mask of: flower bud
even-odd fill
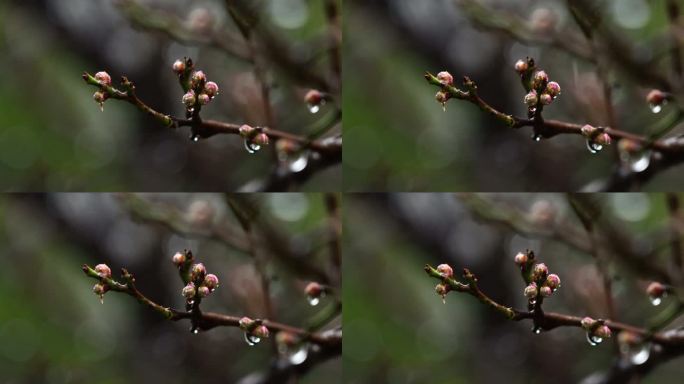
[[[183,74],[186,69],[186,65],[184,61],[179,59],[174,62],[172,66],[173,71],[178,74]]]
[[[646,292],[650,297],[654,298],[658,298],[663,297],[667,290],[667,287],[663,284],[659,282],[651,282],[647,288]]]
[[[539,99],[542,105],[547,105],[551,104],[553,100],[552,96],[547,93],[543,93],[540,97]]]
[[[557,82],[553,81],[552,81],[547,84],[546,91],[549,95],[554,98],[561,94],[561,90],[560,86]]]
[[[197,101],[198,100],[200,105],[204,105],[208,104],[211,100],[210,96],[204,93],[201,93],[198,97]]]
[[[450,286],[446,284],[440,283],[435,286],[435,292],[440,295],[444,297],[450,290]]]
[[[111,276],[111,269],[105,264],[97,264],[94,269],[98,274],[101,278],[110,278]]]
[[[518,74],[522,74],[525,72],[529,69],[528,63],[524,60],[521,59],[516,62],[514,66],[516,72],[520,73]]]
[[[251,137],[253,132],[254,132],[255,128],[251,127],[250,125],[244,124],[239,128],[239,132],[240,136],[247,138]]]
[[[194,283],[190,282],[182,289],[182,294],[185,298],[190,299],[194,297],[196,293],[196,289]]]
[[[595,134],[597,132],[597,128],[593,127],[592,125],[586,124],[583,127],[582,125],[581,131],[582,135],[588,138],[592,138]]]
[[[110,86],[111,84],[111,79],[110,75],[106,72],[104,71],[100,71],[95,74],[95,78],[101,85]]]
[[[196,99],[194,91],[190,90],[185,94],[183,95],[182,100],[183,104],[184,104],[188,107],[192,107],[196,103]]]
[[[538,293],[538,291],[536,283],[532,283],[527,286],[526,286],[524,290],[524,294],[527,298],[531,299],[536,297]]]
[[[539,290],[540,294],[544,297],[548,297],[552,295],[553,292],[551,288],[547,286],[542,286]]]
[[[319,283],[315,282],[311,282],[305,287],[304,292],[305,294],[310,297],[318,297],[322,294],[324,289],[323,288]]]
[[[546,280],[548,273],[548,267],[543,263],[539,263],[534,265],[533,270],[533,280],[535,281]]]
[[[597,323],[597,321],[590,317],[584,317],[581,321],[581,325],[584,329],[589,331],[593,329]]]
[[[612,334],[611,330],[608,326],[604,325],[600,325],[593,333],[596,336],[604,339],[606,338],[610,338]]]
[[[437,271],[441,274],[440,275],[445,278],[449,278],[453,277],[453,270],[450,265],[446,264],[441,264],[437,267]]]
[[[604,132],[604,133],[599,134],[595,139],[595,141],[597,144],[604,145],[610,145],[612,140],[609,134]]]
[[[270,333],[267,327],[263,325],[258,325],[252,332],[253,335],[260,338],[268,338]]]
[[[204,280],[206,275],[206,270],[205,266],[201,263],[196,263],[198,264],[193,264],[191,268],[191,279],[194,283],[194,281],[198,281],[200,282]]]
[[[446,71],[442,71],[437,74],[437,78],[440,82],[442,85],[449,86],[453,85],[453,81],[454,81],[453,77],[450,73]]]
[[[525,95],[524,99],[524,103],[529,106],[531,107],[536,105],[538,101],[537,93],[535,90],[531,90],[528,94]]]
[[[108,93],[101,91],[96,91],[93,95],[93,99],[98,103],[103,104],[108,98]]]
[[[555,290],[560,287],[560,279],[558,275],[556,274],[549,274],[547,278],[545,283],[546,285],[547,286],[553,290]]]
[[[657,106],[661,105],[666,101],[668,97],[666,93],[656,89],[652,89],[647,95],[646,99],[647,103],[648,103],[653,106]]]
[[[173,255],[172,260],[173,264],[174,264],[179,267],[185,263],[186,259],[186,257],[184,253],[178,252],[177,253]]]
[[[254,320],[248,317],[242,317],[239,321],[239,327],[243,330],[248,331],[251,329],[255,322]]]
[[[538,89],[542,87],[546,87],[547,84],[549,79],[548,76],[545,71],[541,70],[535,73],[533,77],[533,87],[534,89]]]
[[[306,93],[304,98],[304,102],[309,105],[320,105],[323,100],[323,96],[322,92],[319,91],[314,89],[311,89]]]
[[[515,264],[522,266],[526,264],[528,260],[528,258],[527,254],[522,252],[519,252],[515,255],[514,260]]]
[[[208,296],[211,292],[211,291],[208,287],[204,286],[200,286],[197,290],[198,295],[203,298]]]
[[[213,82],[214,81],[210,81],[208,82],[207,82],[204,88],[204,93],[206,93],[209,97],[213,98],[214,96],[218,95],[219,91],[219,87],[218,87],[217,83]]]
[[[450,98],[451,97],[449,93],[448,92],[440,91],[436,93],[435,98],[438,102],[443,104],[447,102]]]
[[[257,134],[254,138],[254,143],[260,146],[264,146],[269,144],[269,139],[268,135],[262,132],[262,133]]]
[[[109,289],[109,286],[105,284],[100,283],[93,285],[93,292],[97,295],[101,296],[105,294]]]
[[[199,70],[193,73],[191,77],[191,83],[193,88],[195,88],[199,86],[199,85],[203,85],[206,81],[206,76],[203,71]]]
[[[203,285],[207,287],[208,289],[212,291],[217,288],[219,284],[219,280],[215,274],[207,274],[204,280]]]

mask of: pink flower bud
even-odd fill
[[[606,338],[610,338],[612,334],[611,330],[608,326],[604,325],[600,325],[594,332],[594,335],[601,338],[605,339]]]
[[[194,284],[190,281],[182,290],[182,294],[185,298],[190,299],[194,297],[196,293],[196,289]]]
[[[546,280],[548,273],[548,267],[543,263],[538,263],[540,264],[535,264],[533,268],[533,278],[535,281]]]
[[[323,100],[323,94],[319,91],[314,89],[310,89],[306,94],[304,98],[304,102],[309,105],[319,105]]]
[[[184,104],[188,107],[192,107],[196,103],[196,99],[194,91],[191,90],[189,91],[183,95],[182,100],[183,104]]]
[[[657,106],[661,105],[667,100],[668,96],[666,93],[656,89],[652,89],[647,95],[646,100],[650,105]]]
[[[546,92],[554,98],[561,94],[561,90],[560,86],[556,81],[552,81],[548,83],[546,88]]]
[[[93,286],[93,292],[97,295],[101,296],[105,294],[109,289],[109,286],[105,284],[98,283]]]
[[[111,276],[111,269],[105,264],[97,264],[94,269],[98,274],[101,278],[110,278]]]
[[[93,99],[98,103],[102,104],[108,99],[108,95],[106,92],[100,91],[96,91],[93,95]]]
[[[537,104],[538,100],[537,93],[535,90],[532,90],[524,96],[524,103],[529,106],[534,106]]]
[[[437,78],[440,82],[442,85],[449,86],[453,85],[453,81],[454,81],[453,77],[450,73],[446,71],[442,71],[437,74]]]
[[[254,324],[254,320],[248,317],[242,317],[239,321],[239,327],[243,330],[248,331],[251,329]]]
[[[597,144],[604,145],[610,145],[612,140],[611,141],[611,136],[607,133],[604,132],[604,133],[599,134],[595,139],[595,141]]]
[[[269,139],[268,135],[262,132],[262,133],[257,134],[254,138],[254,143],[260,146],[264,146],[269,144]]]
[[[540,97],[539,100],[543,105],[547,105],[551,104],[553,100],[552,96],[547,93],[543,93]]]
[[[526,286],[524,290],[524,294],[527,298],[531,299],[536,297],[538,293],[537,285],[534,283],[532,283],[527,286]]]
[[[539,290],[540,294],[544,297],[548,297],[552,295],[553,292],[551,288],[547,286],[542,286]]]
[[[205,83],[207,78],[203,71],[199,70],[197,71],[196,71],[192,74],[191,79],[192,87],[195,88]]]
[[[582,125],[581,131],[582,135],[588,138],[589,138],[593,137],[597,130],[598,129],[594,127],[591,125],[587,124],[583,126]]]
[[[106,72],[104,71],[100,71],[95,74],[95,78],[101,85],[110,86],[111,84],[111,79],[110,75]]]
[[[555,290],[560,287],[560,281],[561,283],[559,276],[556,274],[549,274],[546,280],[546,286],[547,286],[553,290]]]
[[[200,105],[204,105],[208,104],[211,100],[210,96],[204,93],[202,93],[198,96],[198,100],[200,104]]]
[[[436,101],[443,104],[447,102],[450,98],[451,97],[449,93],[448,92],[440,91],[439,90],[435,96]]]
[[[584,317],[581,321],[581,325],[584,329],[589,331],[594,328],[594,327],[597,323],[597,321],[590,317]]]
[[[204,280],[203,285],[213,291],[215,289],[219,286],[219,281],[216,275],[214,274],[207,274]]]
[[[515,71],[521,74],[527,71],[529,68],[527,61],[523,60],[519,60],[514,64]]]
[[[528,257],[526,253],[520,252],[516,254],[514,258],[514,261],[517,265],[522,266],[526,264],[528,260]]]
[[[252,332],[253,335],[260,338],[268,338],[270,333],[267,327],[263,325],[258,325]]]
[[[204,92],[210,97],[212,98],[217,95],[218,95],[219,91],[219,87],[218,87],[217,83],[213,82],[214,81],[211,81],[207,82],[204,88]]]
[[[323,288],[319,283],[315,282],[311,282],[305,287],[304,292],[307,296],[316,298],[320,296],[323,292]]]
[[[173,263],[177,266],[180,266],[184,264],[186,260],[186,255],[180,252],[175,253],[172,258]]]
[[[435,292],[440,295],[443,296],[445,296],[451,289],[449,285],[441,283],[440,283],[435,286]]]
[[[658,298],[663,297],[667,290],[667,287],[663,284],[659,282],[653,282],[648,285],[646,292],[649,296],[653,298]]]
[[[546,87],[547,84],[549,80],[548,76],[545,71],[541,70],[535,73],[533,77],[533,88],[538,89],[542,87]]]
[[[198,295],[203,298],[208,296],[211,292],[211,291],[208,287],[204,286],[200,286],[197,290]]]
[[[437,271],[441,274],[440,275],[445,278],[449,278],[453,277],[453,270],[451,266],[447,264],[441,264],[437,267]]]
[[[205,266],[201,263],[198,263],[191,266],[191,280],[194,281],[200,281],[200,282],[204,280],[206,275],[206,270]]]
[[[240,136],[247,138],[251,136],[255,129],[249,125],[245,124],[239,128],[239,132]]]
[[[179,59],[174,62],[172,66],[173,71],[178,74],[183,74],[186,69],[186,65],[184,61]]]

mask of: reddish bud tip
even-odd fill
[[[213,291],[215,289],[219,286],[219,282],[218,277],[214,274],[207,274],[204,280],[203,285]]]
[[[524,60],[521,59],[516,62],[514,66],[516,72],[520,73],[518,74],[522,74],[525,72],[529,69],[528,63]]]
[[[516,254],[514,258],[514,261],[517,265],[522,266],[526,264],[528,260],[528,257],[526,253],[520,252]]]
[[[93,99],[98,103],[102,104],[108,99],[108,95],[106,92],[100,91],[98,91],[93,94]]]
[[[661,91],[657,89],[653,89],[647,94],[646,99],[647,103],[651,105],[657,106],[661,105],[667,100],[668,96],[666,93]]]
[[[197,100],[198,100],[201,105],[205,105],[209,103],[211,100],[210,96],[204,93],[203,93],[199,95]]]
[[[538,89],[542,87],[546,87],[547,84],[549,80],[549,78],[545,71],[541,70],[535,73],[533,77],[533,88]]]
[[[97,264],[94,269],[98,274],[101,278],[110,278],[111,276],[111,269],[105,264]]]
[[[646,291],[649,296],[653,298],[659,298],[663,296],[666,292],[667,291],[667,287],[663,284],[659,282],[653,282],[648,286]]]
[[[586,124],[583,127],[582,125],[581,131],[582,135],[588,138],[589,138],[593,137],[596,132],[597,128],[593,127],[592,125]]]
[[[251,127],[250,125],[244,124],[239,128],[239,132],[240,136],[247,138],[251,137],[252,133],[254,132],[255,128]]]
[[[606,134],[605,132],[600,134],[595,138],[595,142],[598,144],[603,145],[610,145],[612,141],[611,136],[607,133]]]
[[[95,78],[101,85],[110,86],[111,84],[111,79],[110,75],[106,72],[104,71],[100,71],[95,74]]]
[[[323,288],[319,283],[315,282],[311,282],[305,287],[304,292],[308,297],[314,297],[314,298],[318,297],[322,294],[323,290]]]
[[[546,285],[547,286],[553,290],[555,290],[560,287],[560,283],[561,283],[559,276],[556,274],[549,274],[547,278],[545,283]]]
[[[442,85],[449,86],[453,85],[453,81],[454,81],[453,77],[450,73],[446,71],[442,71],[437,74],[437,78],[440,82]]]
[[[252,332],[253,335],[260,338],[268,338],[270,333],[267,327],[263,325],[258,325]]]
[[[538,263],[540,264],[535,264],[533,268],[533,278],[535,281],[546,280],[548,273],[548,267],[543,263]]]
[[[193,73],[191,77],[191,80],[193,88],[205,83],[207,78],[203,71],[199,70]]]
[[[190,282],[182,289],[182,294],[186,299],[190,299],[194,297],[196,293],[196,289],[194,283]]]
[[[319,91],[314,89],[311,89],[306,93],[304,98],[304,102],[310,105],[318,105],[322,102],[323,98],[323,94]]]
[[[527,298],[531,299],[536,297],[538,293],[538,289],[536,283],[532,283],[527,286],[526,286],[524,290],[524,294]]]
[[[543,93],[540,97],[539,99],[542,105],[548,105],[552,103],[553,99],[553,97],[547,93]]]
[[[546,92],[554,98],[561,94],[561,90],[560,86],[556,81],[552,81],[548,83],[546,88]]]
[[[200,281],[200,282],[204,280],[206,275],[206,270],[205,266],[201,263],[198,263],[191,266],[191,280],[194,281]]]
[[[191,90],[189,91],[183,95],[182,99],[182,103],[186,105],[188,107],[192,107],[196,102],[196,97],[194,91]]]
[[[204,88],[204,92],[210,97],[212,98],[217,95],[218,95],[219,91],[219,87],[218,87],[217,83],[213,82],[214,81],[211,81],[207,82]]]
[[[183,74],[186,69],[186,65],[184,61],[179,59],[174,62],[172,66],[173,71],[178,74]]]
[[[440,275],[445,278],[449,278],[453,277],[453,270],[451,266],[447,264],[441,264],[436,268]]]
[[[268,135],[262,132],[262,133],[257,134],[254,138],[254,143],[260,146],[264,146],[269,144],[269,139]]]
[[[97,295],[101,296],[105,294],[109,289],[108,285],[99,283],[93,286],[93,292]]]
[[[534,106],[537,104],[538,100],[537,91],[533,90],[531,91],[525,95],[524,99],[524,103],[529,106]]]
[[[175,266],[180,266],[185,263],[186,259],[186,255],[180,252],[175,253],[172,258],[173,264],[177,265]]]
[[[443,296],[445,296],[450,290],[450,286],[446,284],[440,283],[435,286],[435,292],[440,295]]]
[[[594,331],[594,335],[603,339],[611,337],[612,333],[611,329],[607,326],[605,325],[601,325]]]
[[[248,317],[242,317],[239,321],[239,326],[242,330],[249,331],[252,327],[254,324],[254,320]]]
[[[544,297],[548,297],[552,295],[553,291],[550,287],[546,286],[542,286],[539,290],[540,294]]]
[[[211,292],[211,291],[208,287],[204,286],[200,286],[197,290],[198,295],[203,298],[208,296]]]
[[[590,317],[584,317],[581,321],[581,325],[584,329],[589,331],[590,330],[597,324],[597,321]]]
[[[447,102],[450,98],[450,94],[448,92],[440,91],[436,93],[435,97],[436,101],[443,104]]]

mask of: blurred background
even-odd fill
[[[601,279],[592,255],[582,249],[588,245],[587,235],[569,203],[566,194],[505,194],[465,195],[412,193],[408,194],[354,194],[345,199],[344,286],[345,311],[344,374],[347,383],[602,383],[608,369],[625,362],[615,356],[617,336],[595,347],[589,346],[582,329],[565,327],[535,335],[530,321],[512,322],[467,294],[449,292],[444,305],[434,289],[438,282],[423,271],[423,265],[451,264],[458,279],[462,268],[467,267],[478,277],[481,290],[500,303],[519,309],[525,309],[524,284],[513,260],[515,254],[528,248],[562,280],[562,287],[544,302],[544,310],[580,316],[606,317],[607,307]],[[656,316],[676,307],[677,301],[671,296],[658,307],[652,306],[644,290],[651,279],[682,278],[681,262],[673,264],[670,253],[671,224],[678,223],[677,238],[681,240],[681,211],[672,214],[664,194],[633,194],[573,196],[583,204],[594,206],[601,213],[596,225],[600,256],[605,260],[612,285],[616,319],[643,327]],[[677,383],[684,372],[681,357],[659,365],[639,383]],[[681,318],[670,324],[673,329],[684,325]],[[614,382],[635,382],[625,379]]]
[[[202,111],[203,118],[255,125],[267,125],[259,83],[255,79],[253,67],[234,52],[245,54],[245,45],[221,0],[28,0],[0,2],[0,70],[4,74],[0,87],[0,183],[4,190],[35,191],[95,190],[102,191],[228,191],[258,189],[258,182],[275,172],[276,156],[273,145],[253,155],[246,153],[241,138],[231,135],[220,135],[194,144],[189,138],[189,127],[171,131],[128,104],[115,100],[106,101],[103,113],[92,99],[94,87],[86,85],[81,77],[82,72],[108,71],[116,85],[123,74],[133,81],[141,99],[157,110],[177,116],[183,116],[182,91],[170,66],[177,59],[188,55],[221,89],[220,95]],[[304,66],[318,76],[318,82],[307,76],[307,71],[294,71],[274,64],[266,58],[266,76],[271,86],[271,103],[278,129],[302,135],[340,134],[339,107],[331,101],[317,114],[310,113],[302,99],[309,88],[320,88],[330,83],[326,49],[328,27],[322,1],[292,0],[264,0],[249,3],[261,18],[262,26],[270,31],[285,48],[283,53],[298,67]],[[317,172],[308,181],[290,188],[320,191],[340,190],[341,166],[332,166]]]
[[[649,88],[662,86],[662,78],[669,79],[672,68],[670,57],[671,33],[681,46],[682,26],[670,25],[665,11],[666,3],[682,3],[677,1],[655,0],[575,1],[593,6],[601,16],[601,26],[628,48],[603,42],[594,52],[568,10],[566,0],[428,0],[350,0],[345,3],[344,98],[348,140],[344,158],[345,188],[354,191],[556,191],[599,190],[602,182],[617,170],[617,154],[615,145],[597,154],[589,153],[582,138],[570,134],[536,142],[531,139],[531,128],[509,129],[466,101],[449,100],[445,114],[434,98],[437,88],[427,84],[422,74],[449,70],[459,86],[463,74],[477,82],[482,98],[499,110],[525,117],[526,108],[522,101],[525,93],[512,66],[519,59],[531,56],[562,88],[562,95],[544,110],[544,118],[597,125],[612,125],[641,135],[654,133],[659,123],[681,122],[679,107],[671,103],[656,116],[644,101]],[[680,165],[663,172],[641,187],[645,190],[664,191],[684,188]],[[675,125],[668,135],[675,136],[683,132],[681,125]],[[605,103],[604,92],[611,94],[612,103]],[[597,31],[599,37],[607,37],[606,31]]]
[[[307,359],[296,366],[288,363],[289,356],[274,352],[273,337],[253,347],[246,345],[241,330],[231,327],[221,327],[191,335],[189,321],[170,322],[125,294],[108,292],[102,305],[92,290],[95,280],[84,275],[81,265],[109,264],[116,279],[122,266],[135,275],[138,289],[155,302],[178,309],[183,309],[182,283],[170,257],[179,250],[192,249],[195,258],[220,278],[220,287],[202,303],[202,310],[238,316],[266,317],[259,272],[269,280],[274,319],[300,328],[324,324],[322,331],[342,327],[337,295],[329,295],[314,307],[307,302],[303,289],[310,280],[326,282],[339,289],[339,273],[328,253],[329,226],[332,222],[324,201],[337,201],[337,197],[317,194],[278,194],[239,196],[204,194],[149,194],[127,195],[95,194],[52,194],[48,195],[1,195],[0,201],[0,382],[9,384],[38,383],[58,384],[63,383],[223,382],[244,384],[293,382],[318,383],[342,376],[340,356],[324,359],[310,347]],[[254,212],[252,224],[259,263],[245,251],[245,235],[227,202]],[[301,373],[300,378],[288,374],[297,371]]]

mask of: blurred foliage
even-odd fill
[[[560,136],[537,143],[530,140],[531,128],[509,129],[467,102],[456,100],[448,101],[446,114],[434,99],[436,89],[423,80],[423,72],[451,71],[458,84],[465,74],[477,83],[481,97],[500,111],[525,116],[524,91],[513,68],[514,61],[529,55],[563,88],[562,95],[544,111],[545,118],[598,125],[608,124],[595,66],[549,46],[528,46],[499,33],[483,29],[453,0],[412,1],[408,0],[350,0],[345,3],[344,105],[347,140],[344,159],[345,187],[352,191],[557,191],[578,190],[596,180],[606,178],[613,172],[615,164],[614,146],[594,156],[588,152],[582,139],[575,136]],[[640,62],[659,57],[664,76],[671,69],[665,53],[668,46],[664,1],[629,0],[600,3],[607,9],[606,22],[632,46]],[[606,79],[611,85],[619,129],[643,134],[677,108],[671,107],[654,116],[644,101],[648,89],[617,71],[611,71]],[[527,23],[533,23],[539,9],[551,10],[556,16],[557,29],[579,32],[563,1],[516,1],[492,0],[482,4],[518,17]],[[661,173],[643,188],[652,191],[676,190],[684,186],[679,166]],[[681,124],[671,134],[682,133]]]
[[[178,249],[191,248],[197,258],[221,278],[221,285],[213,295],[201,304],[204,310],[236,315],[263,316],[263,305],[253,260],[246,254],[220,241],[170,232],[165,226],[137,220],[127,211],[120,199],[130,197],[105,194],[55,194],[51,195],[5,195],[0,197],[0,348],[0,383],[125,383],[148,382],[182,383],[193,382],[232,382],[253,383],[254,375],[268,370],[274,362],[270,340],[253,347],[246,346],[239,329],[222,327],[195,335],[190,334],[188,321],[170,322],[123,294],[107,293],[103,306],[92,292],[93,281],[82,274],[81,264],[109,263],[116,278],[122,266],[135,275],[138,288],[153,300],[175,308],[182,308],[181,283],[170,258]],[[250,195],[250,200],[260,208],[258,216],[277,227],[291,242],[288,246],[313,252],[309,263],[324,263],[327,255],[320,229],[326,218],[322,195],[315,194]],[[302,292],[308,280],[283,266],[269,253],[267,265],[277,320],[297,326],[305,326],[309,320],[333,302],[327,299],[317,307],[309,306]],[[144,194],[135,196],[157,206],[178,209],[196,228],[205,228],[208,222],[229,227],[239,225],[220,194]],[[301,383],[318,383],[341,374],[341,358],[322,363],[301,378]]]
[[[250,65],[215,48],[195,44],[174,42],[164,33],[140,29],[125,18],[113,1],[57,0],[32,0],[0,2],[0,50],[3,54],[0,70],[5,75],[0,85],[0,182],[4,190],[29,191],[88,190],[92,191],[149,190],[159,191],[236,190],[251,180],[268,176],[276,159],[271,147],[254,155],[247,154],[239,137],[216,137],[197,143],[190,142],[188,128],[170,131],[131,106],[117,101],[108,101],[102,113],[92,99],[94,90],[83,83],[81,73],[107,69],[116,84],[124,73],[136,84],[140,97],[155,109],[180,116],[183,110],[180,101],[182,91],[169,67],[176,58],[190,56],[221,88],[221,96],[203,112],[205,118],[256,125],[265,125],[258,88]],[[315,41],[326,31],[327,23],[320,1],[289,0],[290,8],[283,8],[279,1],[268,0],[261,3],[263,19],[288,44],[300,50],[302,58],[314,55]],[[279,129],[305,135],[317,129],[316,122],[335,112],[330,108],[311,116],[301,99],[308,85],[295,83],[275,68],[268,75],[276,83],[272,93],[272,102]],[[198,1],[175,0],[163,2],[140,1],[162,15],[175,17],[192,27],[193,12],[199,9],[209,13],[207,22],[210,28],[238,33],[224,9],[224,2],[216,0]],[[301,187],[310,190],[337,190],[341,181],[341,167],[331,167]],[[309,65],[317,70],[327,70],[327,62],[314,57]]]
[[[468,295],[449,293],[445,305],[434,291],[435,281],[424,274],[424,264],[450,263],[458,276],[462,267],[468,267],[478,276],[480,288],[497,302],[524,309],[523,283],[512,259],[516,252],[529,248],[562,279],[562,287],[544,303],[545,310],[582,316],[606,317],[601,283],[592,257],[555,240],[519,234],[504,226],[491,224],[474,215],[463,201],[451,194],[387,194],[355,194],[345,199],[344,285],[345,316],[344,369],[345,383],[471,383],[475,382],[538,383],[576,383],[594,373],[607,370],[613,362],[615,338],[596,347],[589,347],[582,331],[576,328],[560,328],[535,336],[529,322],[512,322]],[[612,194],[593,196],[603,209],[603,213],[629,234],[625,245],[645,253],[655,252],[652,262],[668,266],[670,256],[666,238],[669,223],[664,194]],[[619,255],[611,255],[610,271],[619,321],[642,326],[674,302],[670,301],[658,307],[651,306],[644,290],[649,281],[637,276],[621,262]],[[491,210],[511,206],[530,216],[549,220],[544,227],[563,222],[581,226],[562,194],[492,194],[478,196],[491,202]],[[677,382],[684,372],[680,358],[659,366],[641,382],[646,383]],[[680,319],[670,326],[677,327],[683,324]],[[540,207],[544,207],[545,215],[540,215]]]

